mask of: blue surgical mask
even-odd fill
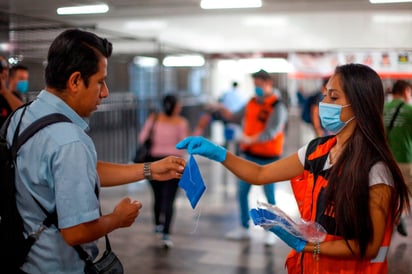
[[[22,93],[26,93],[28,90],[28,86],[29,84],[27,80],[21,80],[17,82],[16,88],[18,92]]]
[[[260,87],[255,87],[255,93],[258,97],[262,97],[264,94],[264,92],[262,88]]]
[[[336,134],[340,132],[347,124],[355,118],[355,117],[350,118],[348,121],[344,122],[343,123],[340,119],[342,108],[350,106],[350,104],[348,104],[343,106],[335,104],[331,104],[320,102],[319,105],[319,114],[322,126],[328,131],[332,133],[332,134]]]

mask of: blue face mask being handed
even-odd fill
[[[355,118],[355,117],[350,118],[348,121],[344,122],[343,123],[340,119],[342,108],[350,106],[350,104],[345,105],[343,106],[334,104],[330,104],[321,102],[319,104],[319,114],[322,126],[328,131],[332,133],[332,134],[336,134],[340,132],[347,124]]]
[[[263,89],[260,87],[255,87],[255,92],[256,96],[261,97],[263,97],[264,93]]]
[[[26,93],[28,90],[28,86],[29,84],[27,80],[21,80],[17,82],[16,88],[18,92],[22,93]]]

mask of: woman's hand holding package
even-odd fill
[[[262,208],[257,209],[251,209],[250,214],[253,220],[255,225],[259,225],[267,229],[275,234],[283,241],[289,246],[299,252],[303,250],[307,243],[303,236],[296,229],[287,219],[270,211]]]

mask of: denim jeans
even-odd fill
[[[238,187],[238,198],[240,209],[241,225],[245,228],[249,228],[249,222],[250,218],[249,211],[248,196],[250,189],[252,185],[241,180],[239,180]],[[274,205],[275,203],[275,187],[274,183],[270,183],[272,184],[267,184],[263,186],[265,197],[266,195],[267,202]],[[281,157],[276,157],[268,159],[269,158],[261,158],[254,156],[247,155],[244,157],[248,160],[262,165],[270,163],[279,159]]]

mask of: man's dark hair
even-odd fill
[[[47,86],[54,88],[58,90],[62,90],[66,88],[66,83],[72,73],[79,71],[87,88],[88,84],[89,78],[97,72],[99,60],[103,57],[109,58],[112,53],[112,44],[106,39],[104,39],[90,32],[84,31],[77,29],[71,29],[63,32],[55,38],[49,49],[47,59],[47,65],[45,69],[45,81]]]
[[[395,82],[392,89],[392,94],[398,95],[402,95],[405,90],[406,89],[412,85],[406,81],[402,80],[399,80]]]
[[[19,64],[12,66],[9,70],[9,77],[14,77],[14,76],[18,70],[21,70],[28,71],[28,67],[20,64]]]
[[[258,78],[266,81],[267,80],[271,80],[271,78],[270,74],[266,71],[262,69],[252,74],[253,79],[254,78]]]

